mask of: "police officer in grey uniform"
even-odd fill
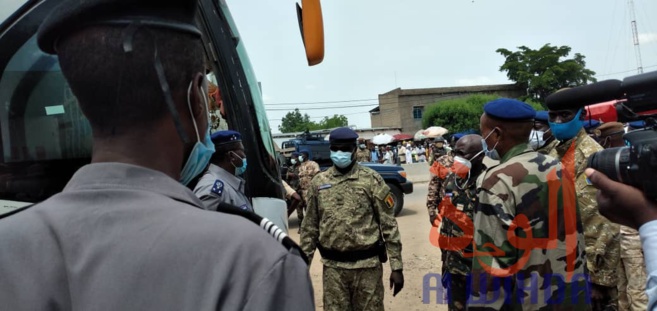
[[[194,19],[198,3],[194,0],[155,1],[151,0],[65,0],[43,21],[38,32],[38,44],[46,53],[57,54],[62,71],[93,131],[92,163],[78,170],[61,193],[0,221],[0,310],[314,310],[314,299],[307,265],[296,247],[285,247],[285,237],[280,243],[248,218],[205,210],[202,203],[185,185],[204,170],[214,149],[209,133],[203,44]]]
[[[203,202],[207,209],[216,211],[221,202],[229,204],[238,207],[243,210],[253,212],[253,208],[248,198],[244,193],[245,180],[239,177],[245,172],[247,167],[246,156],[242,142],[240,133],[230,130],[216,132],[212,134],[211,138],[216,150],[211,159],[208,169],[195,187],[194,192]]]

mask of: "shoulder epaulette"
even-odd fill
[[[286,233],[272,222],[266,218],[264,218],[252,212],[243,210],[235,206],[222,202],[221,202],[216,210],[219,212],[241,216],[251,221],[260,227],[286,248],[290,252],[299,256],[309,265],[309,260],[298,244],[293,241]]]

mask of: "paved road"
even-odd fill
[[[427,183],[416,183],[414,187],[414,193],[406,196],[404,209],[397,218],[402,238],[402,254],[404,266],[405,287],[396,297],[392,297],[392,291],[388,288],[390,271],[388,263],[384,266],[384,286],[386,290],[385,302],[386,310],[406,310],[411,311],[418,310],[447,310],[446,305],[436,303],[436,291],[430,292],[426,295],[427,305],[423,301],[423,279],[427,274],[440,273],[440,250],[430,243],[429,236],[431,227],[428,218],[426,207]],[[321,278],[322,266],[317,252],[310,271],[314,286],[317,310],[323,310]],[[298,242],[299,238],[297,233],[298,221],[295,214],[290,217],[290,234],[292,239]],[[434,277],[429,285],[435,286],[437,281]]]

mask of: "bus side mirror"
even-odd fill
[[[309,66],[317,65],[323,61],[324,55],[324,38],[323,21],[320,0],[302,0],[302,8],[297,2],[296,4],[298,20],[302,38]]]

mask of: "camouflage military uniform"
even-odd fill
[[[359,162],[370,162],[370,156],[371,152],[367,149],[361,149],[359,148],[356,155],[356,161]]]
[[[443,278],[446,279],[448,294],[448,309],[456,311],[465,310],[467,298],[467,277],[470,273],[472,264],[472,256],[473,250],[471,241],[465,248],[458,247],[456,239],[461,239],[466,238],[472,240],[472,233],[465,234],[462,227],[466,225],[466,220],[473,220],[474,209],[477,203],[476,184],[476,178],[479,176],[472,176],[467,180],[460,179],[456,174],[452,173],[443,181],[439,190],[439,197],[444,198],[449,197],[453,206],[460,212],[453,215],[447,215],[445,211],[441,211],[442,219],[440,230],[441,235],[448,238],[446,245],[440,244],[443,250],[442,269]]]
[[[475,211],[474,226],[475,256],[473,260],[471,295],[467,310],[589,310],[586,300],[586,285],[583,231],[576,204],[565,204],[560,181],[562,177],[561,164],[556,159],[533,151],[528,144],[520,144],[510,149],[496,166],[488,168],[477,180],[479,199],[479,204]]]
[[[612,288],[609,293],[613,306],[617,305],[617,297],[618,271],[620,260],[620,230],[619,225],[613,223],[600,214],[597,207],[596,196],[597,189],[588,183],[584,171],[586,167],[588,158],[594,153],[603,149],[599,144],[589,137],[585,130],[581,129],[576,137],[557,145],[552,151],[550,155],[561,160],[573,143],[574,144],[575,156],[575,187],[585,236],[587,265],[591,283]]]
[[[447,151],[445,147],[439,148],[435,146],[430,146],[432,147],[428,150],[431,150],[430,155],[430,165],[432,165],[434,161],[438,159],[443,156],[447,155]]]
[[[427,201],[426,205],[427,207],[430,220],[435,218],[438,214],[438,206],[440,202],[441,197],[439,191],[441,184],[444,181],[440,177],[432,174],[429,184],[428,188]],[[438,158],[437,162],[447,168],[451,167],[454,161],[452,155],[446,155]]]
[[[549,155],[559,142],[558,140],[554,139],[553,139],[548,143],[547,143],[538,149],[537,152],[542,154]]]
[[[619,303],[619,310],[624,311],[642,311],[648,309],[648,298],[645,291],[647,278],[645,261],[643,254],[641,241],[637,231],[628,227],[620,226],[621,241],[620,242],[620,252],[621,262],[619,270],[619,281],[618,285]]]
[[[342,174],[334,166],[320,173],[312,180],[307,199],[308,203],[307,213],[301,232],[301,247],[311,261],[316,248],[326,249],[342,253],[371,249],[380,239],[379,221],[392,271],[402,269],[401,242],[396,220],[393,215],[393,203],[389,188],[378,173],[356,163],[349,172]],[[339,261],[322,258],[323,266],[324,310],[383,310],[383,300],[382,265],[378,256],[355,261]]]
[[[299,187],[302,198],[307,206],[307,193],[312,179],[316,174],[320,172],[319,166],[315,161],[307,160],[299,165],[299,174],[298,172],[299,180]],[[304,217],[303,212],[304,207],[302,206],[297,208],[298,217],[300,222],[302,222]]]
[[[293,175],[293,177],[287,179],[288,184],[296,191],[299,191],[299,170],[300,164],[293,164],[288,167],[288,173],[294,174]]]

